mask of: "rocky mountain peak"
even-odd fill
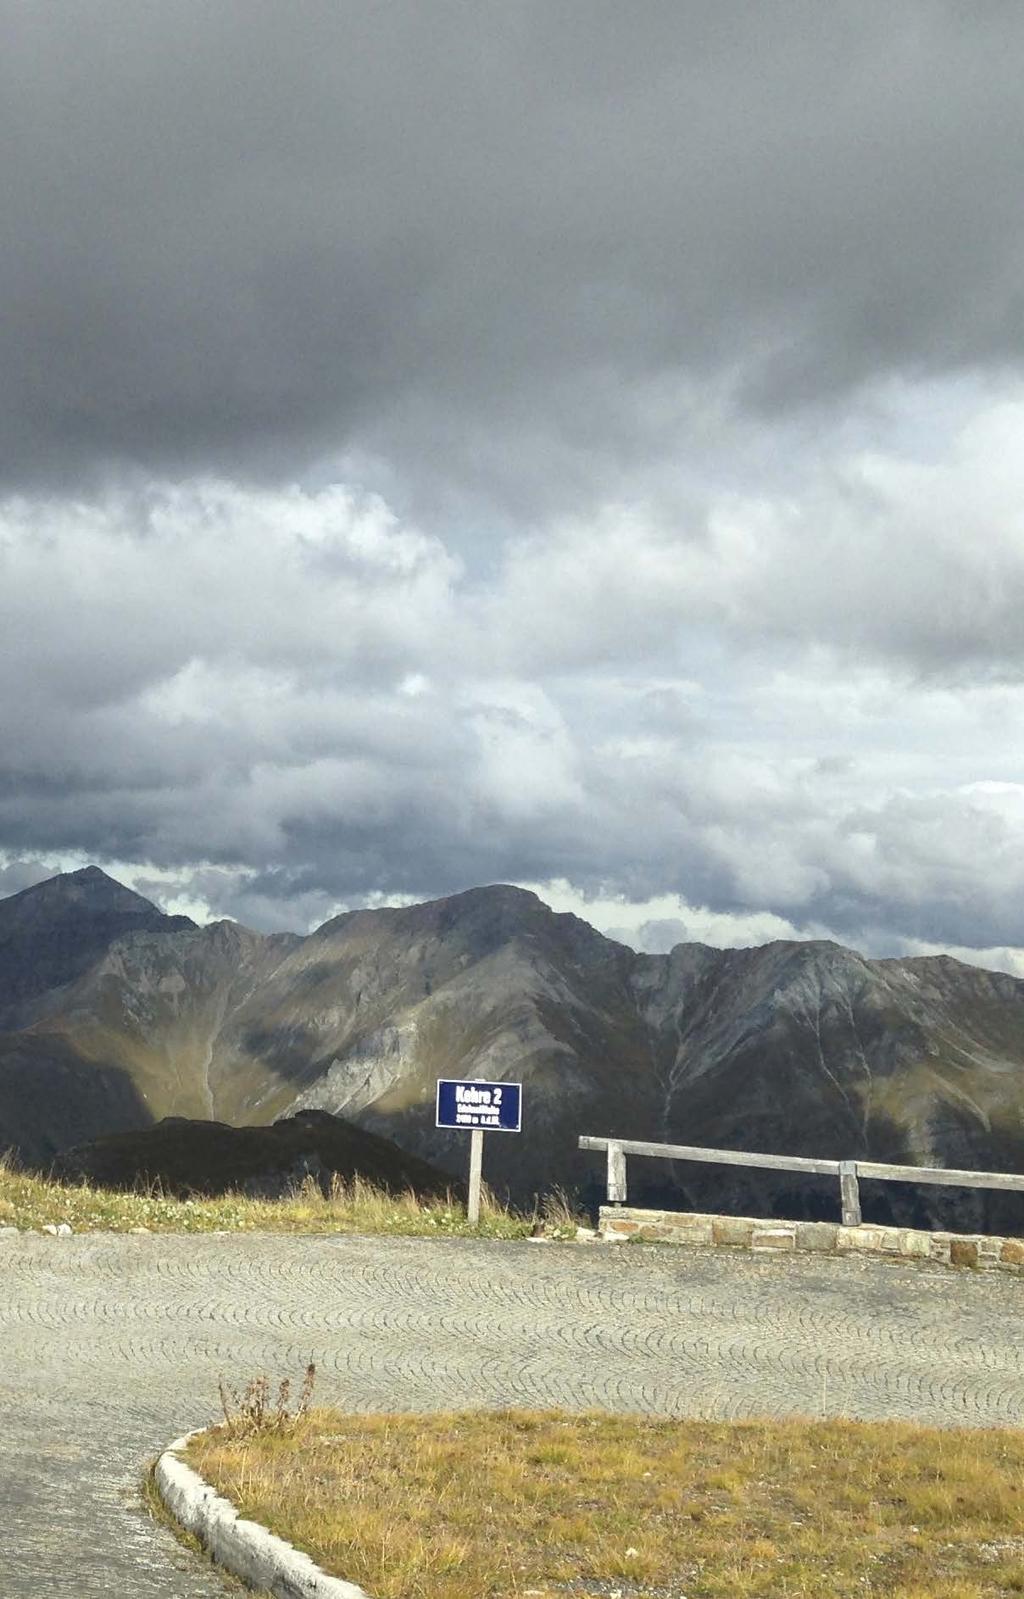
[[[0,923],[21,922],[77,911],[87,914],[106,914],[137,915],[151,917],[164,915],[155,904],[116,881],[98,867],[91,865],[76,871],[58,874],[0,901]]]
[[[95,865],[55,876],[0,901],[0,1025],[9,1026],[23,1017],[25,1007],[42,995],[63,987],[95,963],[115,940],[130,932],[172,929],[194,926],[187,918],[168,917],[152,902],[117,882]]]
[[[631,962],[634,954],[613,942],[576,916],[554,911],[535,893],[507,883],[481,886],[419,904],[348,912],[323,925],[310,939],[310,953],[334,949],[371,946],[388,953],[385,964],[394,963],[393,971],[428,963],[431,984],[502,953],[525,958],[528,964],[598,967],[616,963],[623,955]]]

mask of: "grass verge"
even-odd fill
[[[235,1436],[216,1428],[192,1443],[190,1461],[243,1511],[302,1548],[329,1572],[354,1580],[378,1599],[550,1599],[566,1595],[607,1599],[854,1599],[984,1599],[1024,1593],[1024,1433],[940,1430],[901,1424],[802,1421],[722,1423],[507,1411],[428,1416],[358,1416],[313,1409],[289,1432]]]
[[[299,1233],[378,1233],[413,1236],[480,1236],[505,1239],[524,1238],[542,1227],[547,1237],[574,1237],[577,1220],[569,1206],[556,1196],[535,1215],[515,1214],[485,1195],[479,1227],[470,1228],[463,1205],[453,1199],[420,1199],[411,1193],[394,1195],[358,1179],[348,1183],[336,1179],[326,1197],[311,1179],[281,1200],[251,1199],[235,1192],[208,1198],[180,1199],[158,1192],[125,1192],[96,1188],[86,1184],[64,1184],[22,1172],[0,1159],[0,1225],[28,1229],[68,1225],[74,1232],[147,1230],[153,1232],[189,1233],[251,1231]]]

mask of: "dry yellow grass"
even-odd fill
[[[455,1199],[439,1200],[418,1199],[413,1193],[393,1195],[360,1180],[345,1183],[335,1180],[330,1195],[324,1196],[315,1182],[307,1181],[292,1194],[280,1200],[256,1200],[237,1193],[185,1200],[158,1192],[125,1192],[96,1188],[86,1184],[59,1183],[22,1172],[0,1159],[0,1225],[31,1229],[67,1224],[75,1231],[129,1231],[140,1228],[158,1232],[266,1231],[298,1233],[382,1233],[395,1235],[525,1237],[541,1222],[550,1237],[574,1237],[576,1219],[557,1197],[545,1206],[540,1217],[518,1215],[485,1196],[478,1228],[469,1227],[464,1206]]]
[[[1008,1431],[945,1431],[907,1425],[793,1421],[728,1424],[508,1411],[434,1416],[356,1416],[315,1409],[287,1436],[230,1437],[214,1429],[191,1446],[192,1464],[244,1511],[306,1550],[328,1570],[359,1582],[378,1599],[555,1599],[567,1595],[622,1599],[864,1599],[984,1599],[1024,1593],[1024,1435]]]

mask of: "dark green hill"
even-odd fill
[[[149,1130],[111,1134],[67,1151],[54,1162],[54,1175],[66,1180],[85,1180],[96,1186],[117,1189],[158,1188],[182,1197],[240,1191],[256,1197],[281,1197],[310,1176],[327,1192],[333,1175],[347,1182],[359,1178],[394,1194],[412,1191],[419,1197],[435,1197],[462,1189],[452,1178],[384,1139],[324,1112],[304,1112],[269,1126],[236,1128],[216,1122],[167,1117]]]

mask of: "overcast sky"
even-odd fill
[[[649,949],[690,937],[726,944],[829,935],[879,955],[947,948],[1024,974],[1024,7],[1007,0],[761,0],[517,0],[291,0],[0,0],[0,893],[92,860],[176,909],[302,930],[343,906],[436,896],[488,881],[516,881]]]

